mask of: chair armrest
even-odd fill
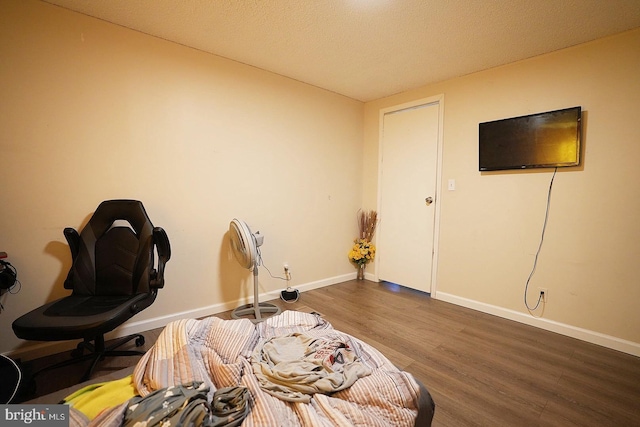
[[[154,288],[164,288],[164,271],[165,265],[169,260],[171,256],[171,249],[168,237],[165,231],[160,227],[155,227],[153,230],[153,241],[157,251],[158,257],[158,262],[157,271],[153,271],[150,285]]]

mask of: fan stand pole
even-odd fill
[[[232,311],[231,315],[233,319],[238,319],[247,318],[254,323],[258,323],[264,320],[263,315],[269,314],[270,315],[275,315],[280,314],[281,310],[278,306],[270,303],[259,303],[258,284],[258,266],[256,261],[253,268],[254,284],[254,289],[253,304],[249,304],[239,307]],[[255,318],[246,317],[245,316],[251,316],[252,314]]]
[[[254,314],[255,318],[258,322],[262,320],[261,311],[258,294],[258,266],[256,261],[253,270],[254,285],[253,304]]]

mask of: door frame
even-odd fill
[[[430,294],[432,298],[437,299],[437,277],[440,227],[441,207],[440,195],[442,194],[442,163],[443,141],[444,107],[444,93],[434,96],[420,99],[381,109],[379,113],[378,161],[377,204],[377,209],[381,214],[382,197],[381,190],[382,174],[384,123],[384,117],[386,114],[430,104],[439,104],[438,117],[438,131],[437,144],[436,167],[436,181],[435,208],[433,238],[433,242],[432,265]],[[375,269],[375,281],[379,282],[378,270],[379,258],[374,259]],[[385,219],[381,217],[381,222]]]

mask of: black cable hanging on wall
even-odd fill
[[[550,182],[548,191],[546,208],[543,226],[539,245],[535,255],[533,266],[531,271],[526,281],[524,292],[524,301],[525,305],[529,311],[535,311],[539,306],[542,300],[542,296],[540,293],[536,304],[533,308],[529,306],[527,300],[527,293],[530,282],[533,276],[537,266],[538,259],[544,240],[545,233],[548,221],[549,214],[552,189],[554,181],[558,168],[556,167],[553,174]]]

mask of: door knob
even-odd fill
[[[433,202],[433,198],[431,197],[427,197],[426,199],[425,197],[425,202],[427,206],[431,205]]]

